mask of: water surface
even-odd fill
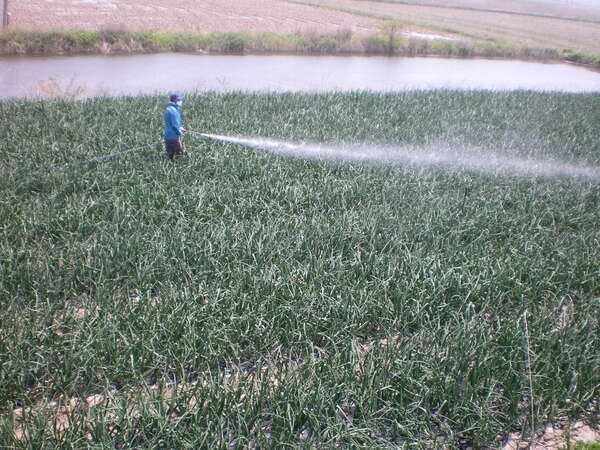
[[[276,92],[291,91],[314,92],[360,90],[369,90],[381,92],[446,88],[450,89],[521,90],[575,92],[600,92],[600,73],[569,64],[552,64],[507,60],[379,57],[291,56],[216,56],[167,53],[163,54],[122,56],[91,56],[0,58],[0,98],[45,96],[51,90],[76,91],[79,87],[84,96],[105,95],[114,96],[169,92],[175,90],[187,92],[208,90],[221,91],[265,91]]]

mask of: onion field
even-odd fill
[[[198,132],[322,146],[320,155],[279,153],[185,135],[186,158],[169,162],[161,147],[163,96],[0,102],[0,447],[5,448],[447,448],[501,448],[512,432],[531,440],[545,425],[580,420],[598,426],[600,385],[600,94],[515,93],[431,91],[426,92],[299,94],[199,93],[187,95],[182,111],[184,127]],[[327,149],[353,147],[392,154],[398,149],[423,154],[480,155],[479,165],[419,164],[419,160],[330,158]],[[101,162],[73,163],[155,142],[157,146]],[[517,158],[540,170],[522,171],[493,165],[502,157]],[[544,172],[548,164],[585,168],[585,172]]]

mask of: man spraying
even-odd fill
[[[177,93],[170,94],[170,100],[164,113],[164,134],[166,155],[170,159],[183,156],[184,152],[181,140],[182,133],[186,130],[182,127],[180,111],[179,110],[183,102],[183,99],[181,95]]]

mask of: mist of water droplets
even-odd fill
[[[561,177],[585,179],[592,181],[600,181],[600,167],[572,163],[552,158],[545,159],[513,155],[491,149],[468,147],[457,148],[449,145],[412,145],[388,146],[361,144],[357,145],[337,145],[287,142],[283,140],[203,134],[207,138],[240,145],[280,155],[309,159],[401,167],[419,170],[434,170],[454,172],[468,171],[486,174],[527,177]]]

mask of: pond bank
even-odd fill
[[[79,30],[41,31],[9,30],[0,32],[0,56],[50,56],[108,54],[118,55],[169,52],[191,52],[217,54],[259,54],[346,55],[429,56],[472,58],[503,58],[536,61],[559,61],[581,64],[600,70],[600,56],[585,54],[567,49],[559,50],[547,48],[520,47],[498,41],[472,42],[465,40],[448,39],[441,36],[433,38],[403,34],[398,30],[387,29],[375,34],[357,35],[348,30],[335,33],[293,33],[289,34],[268,32],[212,32],[208,33],[116,30],[85,31]]]

